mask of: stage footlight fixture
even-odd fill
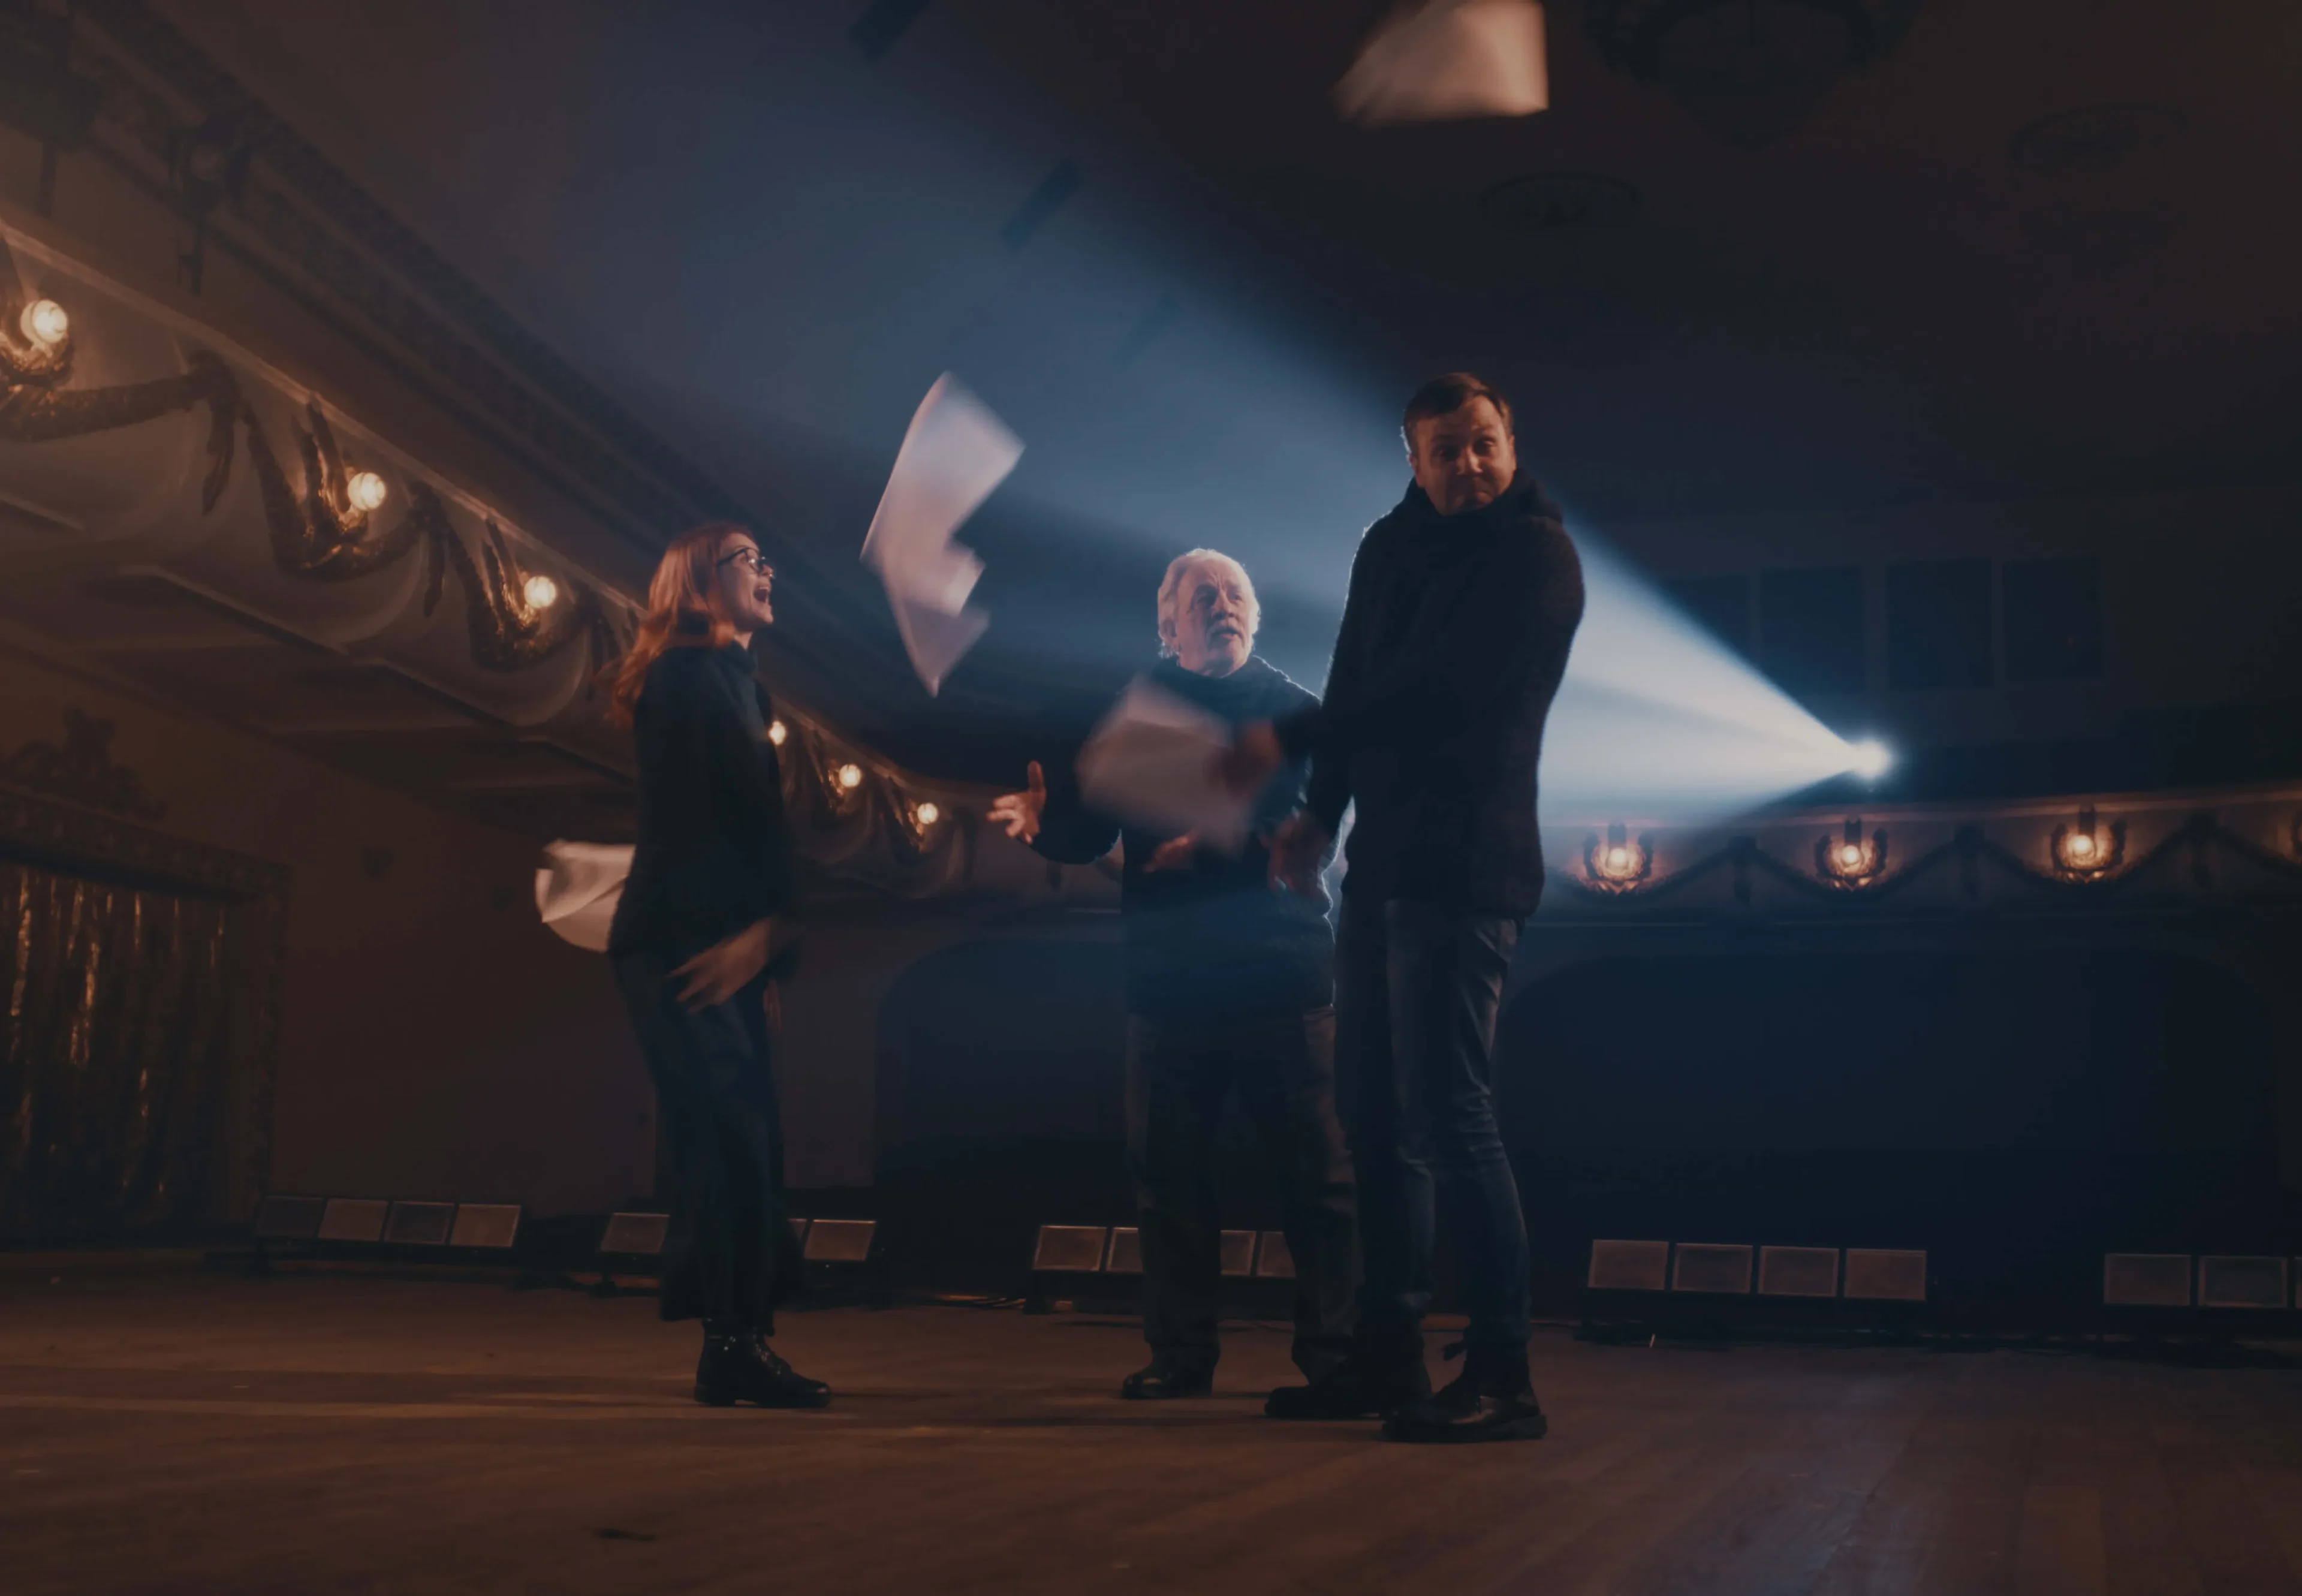
[[[534,609],[549,609],[557,602],[559,593],[558,584],[550,576],[539,574],[527,577],[523,587],[523,593],[529,607]]]
[[[859,765],[851,762],[841,765],[836,774],[838,785],[843,790],[852,792],[860,787],[863,779],[863,772]]]
[[[1661,1292],[1668,1289],[1671,1245],[1667,1241],[1617,1239],[1593,1239],[1587,1285],[1591,1289],[1623,1291]]]
[[[611,1214],[604,1227],[598,1250],[604,1255],[635,1257],[660,1256],[667,1240],[669,1220],[668,1214],[648,1213],[618,1213]]]
[[[449,1244],[454,1247],[500,1251],[511,1249],[517,1241],[525,1211],[520,1205],[491,1204],[465,1204],[458,1205]]]
[[[876,1235],[877,1221],[847,1219],[815,1219],[809,1227],[802,1252],[806,1261],[819,1263],[860,1264],[868,1260]]]
[[[1866,780],[1875,780],[1883,776],[1893,767],[1893,754],[1883,743],[1874,740],[1864,740],[1849,744],[1848,752],[1853,761],[1850,767],[1855,774]]]
[[[1843,1295],[1849,1299],[1924,1302],[1928,1297],[1928,1253],[1920,1249],[1849,1248],[1844,1253]]]
[[[328,1242],[371,1244],[380,1241],[392,1205],[386,1199],[329,1198],[315,1239]]]
[[[353,474],[346,483],[346,499],[354,510],[363,514],[371,513],[380,508],[389,498],[389,489],[381,475],[374,472],[363,470]]]
[[[1675,1247],[1671,1287],[1674,1292],[1735,1295],[1750,1294],[1754,1248],[1748,1245],[1680,1243]]]
[[[382,1238],[385,1243],[397,1246],[445,1247],[451,1232],[458,1205],[444,1202],[394,1201]]]
[[[1255,1273],[1257,1278],[1285,1279],[1291,1280],[1296,1277],[1297,1270],[1290,1247],[1282,1231],[1262,1231],[1256,1255]]]
[[[27,306],[20,316],[20,326],[25,337],[43,350],[53,351],[63,344],[70,333],[70,316],[63,307],[54,299],[41,298]]]
[[[767,735],[770,743],[779,748],[786,743],[788,733],[786,724],[778,718],[771,721],[767,729]]]
[[[1089,1273],[1102,1272],[1109,1232],[1105,1226],[1041,1225],[1037,1235],[1031,1265],[1035,1273]]]
[[[260,1203],[253,1225],[253,1236],[260,1240],[308,1240],[316,1238],[327,1208],[327,1200],[318,1197],[267,1195]]]
[[[1257,1237],[1256,1231],[1221,1231],[1219,1254],[1222,1275],[1229,1277],[1250,1277],[1254,1274]]]
[[[1135,1227],[1115,1227],[1112,1230],[1102,1272],[1106,1274],[1125,1275],[1140,1275],[1143,1270],[1139,1228]]]
[[[1829,1247],[1766,1246],[1760,1248],[1757,1290],[1760,1296],[1833,1298],[1838,1295],[1840,1265],[1839,1249]]]
[[[2278,1309],[2288,1306],[2288,1260],[2282,1256],[2208,1256],[2198,1258],[2197,1305],[2201,1307]]]
[[[2191,1307],[2193,1301],[2193,1261],[2190,1255],[2113,1254],[2105,1256],[2104,1301],[2106,1306],[2175,1307]]]

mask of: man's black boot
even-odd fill
[[[723,1332],[715,1328],[707,1331],[696,1373],[694,1399],[709,1406],[727,1406],[741,1402],[769,1407],[814,1408],[828,1406],[831,1394],[828,1384],[802,1377],[769,1347],[758,1331]]]
[[[1462,1374],[1436,1395],[1390,1414],[1382,1431],[1387,1440],[1420,1443],[1458,1443],[1541,1439],[1547,1432],[1547,1422],[1532,1389],[1524,1346],[1468,1346]]]
[[[1146,1367],[1128,1376],[1122,1383],[1121,1397],[1131,1400],[1156,1400],[1203,1397],[1211,1393],[1214,1365],[1205,1358],[1195,1358],[1159,1350]]]
[[[1274,1418],[1310,1421],[1338,1421],[1376,1417],[1430,1398],[1432,1390],[1424,1363],[1421,1331],[1408,1331],[1381,1337],[1356,1339],[1343,1359],[1303,1386],[1276,1388],[1268,1395],[1265,1414]]]

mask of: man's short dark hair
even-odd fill
[[[1437,376],[1424,383],[1408,400],[1402,421],[1402,435],[1411,451],[1414,446],[1413,428],[1418,422],[1454,413],[1480,398],[1489,400],[1498,412],[1508,432],[1513,429],[1512,408],[1505,394],[1477,374],[1466,372],[1452,372]]]

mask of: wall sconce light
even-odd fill
[[[357,513],[366,514],[377,510],[385,503],[389,496],[388,486],[376,472],[363,470],[351,475],[346,483],[346,500]]]
[[[1651,878],[1653,863],[1651,836],[1642,836],[1634,842],[1628,837],[1626,826],[1618,823],[1609,826],[1604,843],[1594,834],[1586,843],[1584,859],[1586,879],[1593,889],[1610,895],[1621,895],[1636,889]]]
[[[784,746],[789,735],[786,724],[778,718],[770,721],[767,728],[767,736],[771,744],[778,748]]]
[[[2050,861],[2056,874],[2067,880],[2086,881],[2099,879],[2113,872],[2123,861],[2126,826],[2122,820],[2114,821],[2105,829],[2099,825],[2093,806],[2081,807],[2075,827],[2058,822],[2050,837]]]
[[[531,609],[539,610],[548,609],[555,604],[559,595],[559,590],[555,581],[548,575],[539,574],[528,576],[523,585],[523,592],[525,601]]]
[[[853,792],[861,785],[864,773],[859,764],[848,762],[840,766],[836,773],[837,785],[843,791]]]
[[[1859,889],[1874,885],[1885,872],[1888,857],[1887,836],[1882,828],[1865,840],[1861,819],[1850,816],[1840,836],[1823,836],[1816,844],[1817,873],[1835,887]]]
[[[42,298],[27,305],[20,316],[20,325],[24,337],[43,351],[54,351],[62,347],[70,336],[71,323],[70,317],[64,307],[53,299]]]

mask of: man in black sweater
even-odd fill
[[[1217,1348],[1221,1218],[1211,1157],[1225,1098],[1238,1090],[1278,1173],[1284,1231],[1296,1269],[1295,1362],[1315,1379],[1340,1362],[1348,1348],[1357,1266],[1350,1167],[1335,1108],[1332,942],[1323,903],[1275,887],[1264,844],[1255,838],[1237,855],[1120,823],[1085,806],[1068,772],[1052,790],[1036,762],[1026,790],[997,800],[991,817],[1049,859],[1088,863],[1122,842],[1128,1012],[1127,1121],[1130,1169],[1137,1186],[1149,1365],[1123,1382],[1122,1395],[1138,1399],[1199,1396],[1210,1390]],[[1259,613],[1246,572],[1229,558],[1201,549],[1177,559],[1163,581],[1157,609],[1163,657],[1149,679],[1231,725],[1291,718],[1317,709],[1318,699],[1250,652]],[[1306,761],[1298,758],[1264,773],[1256,812],[1258,831],[1277,825],[1300,804]]]
[[[1322,709],[1241,732],[1227,773],[1241,788],[1307,751],[1315,760],[1305,808],[1273,839],[1274,874],[1312,891],[1348,803],[1355,803],[1338,947],[1339,1079],[1362,1206],[1365,1280],[1352,1356],[1323,1379],[1273,1395],[1276,1415],[1332,1418],[1386,1415],[1385,1435],[1406,1441],[1479,1441],[1539,1437],[1547,1426],[1527,1374],[1529,1259],[1523,1213],[1493,1110],[1491,1062],[1501,987],[1525,919],[1537,907],[1544,876],[1536,819],[1536,770],[1543,729],[1584,607],[1580,564],[1555,508],[1517,467],[1508,400],[1478,377],[1457,373],[1426,383],[1407,404],[1403,427],[1415,481],[1399,507],[1367,530],[1357,554]],[[1433,1170],[1460,1200],[1468,1323],[1463,1375],[1434,1398],[1424,1370],[1421,1333],[1434,1228]]]

